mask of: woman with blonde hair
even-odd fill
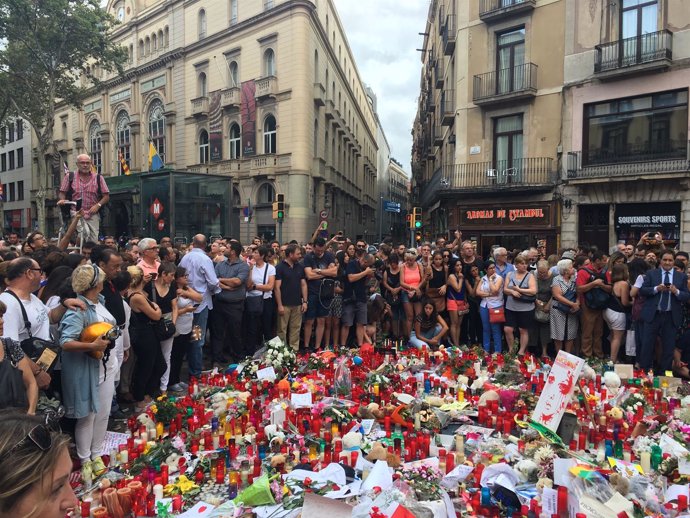
[[[42,419],[14,412],[1,412],[0,417],[0,516],[22,518],[63,518],[69,513],[77,508],[78,502],[69,481],[72,465],[68,449],[70,440],[68,436],[52,432],[44,423]]]
[[[128,302],[132,310],[130,322],[130,340],[137,359],[132,377],[132,383],[131,392],[136,402],[135,411],[141,413],[152,400],[154,395],[158,392],[161,379],[167,368],[160,344],[154,330],[153,324],[162,318],[161,308],[155,303],[150,301],[144,290],[145,280],[144,271],[138,266],[130,266],[127,270],[131,276],[129,298]]]
[[[80,300],[85,303],[87,310],[71,309],[66,312],[60,323],[60,341],[62,348],[62,377],[63,403],[66,409],[65,415],[77,420],[75,431],[75,438],[77,454],[82,464],[82,473],[87,477],[92,473],[99,474],[106,469],[101,457],[115,386],[115,380],[119,366],[116,354],[109,354],[114,343],[101,336],[90,342],[81,340],[82,333],[90,325],[99,322],[106,322],[112,325],[117,325],[115,319],[105,307],[101,291],[107,274],[97,266],[89,264],[77,267],[72,275],[72,287]],[[101,359],[94,358],[95,353],[104,353]]]

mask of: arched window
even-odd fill
[[[320,78],[319,61],[319,57],[318,52],[316,49],[314,52],[314,72],[315,82],[319,82]]]
[[[151,105],[149,111],[148,126],[149,124],[149,137],[162,161],[165,165],[166,142],[165,133],[165,124],[164,107],[161,100],[155,100]]]
[[[203,97],[207,95],[207,80],[206,75],[204,72],[200,72],[198,78],[198,91],[199,97]]]
[[[164,32],[165,46],[168,47],[169,45],[169,28],[170,27],[166,26]]]
[[[118,115],[116,121],[116,139],[118,155],[117,160],[120,165],[119,168],[120,174],[124,174],[124,172],[121,164],[122,158],[129,167],[131,156],[131,144],[130,121],[129,117],[126,111],[122,110]]]
[[[263,129],[264,137],[264,154],[276,154],[276,138],[277,134],[276,129],[276,121],[274,115],[270,115],[265,118]]]
[[[152,51],[154,51],[155,52],[158,48],[158,42],[156,33],[153,33],[151,37],[152,45]]]
[[[234,25],[237,23],[238,19],[238,0],[230,0],[230,25]]]
[[[131,44],[129,46],[129,63],[132,63],[134,59],[134,46],[135,45]]]
[[[275,191],[273,187],[270,183],[264,183],[259,187],[258,194],[258,199],[257,204],[270,204],[274,201],[275,197]]]
[[[91,157],[93,166],[95,167],[98,173],[102,173],[102,144],[100,131],[101,129],[99,122],[95,120],[90,124],[89,131],[89,153]]]
[[[206,37],[207,28],[207,24],[206,13],[204,9],[201,9],[198,14],[198,39],[202,39]]]
[[[230,159],[239,159],[241,156],[241,134],[239,125],[236,123],[232,123],[230,127],[229,134]]]
[[[239,69],[238,65],[236,61],[232,61],[229,65],[229,73],[230,87],[239,87]]]
[[[272,48],[268,48],[264,53],[263,57],[264,71],[264,77],[275,76],[275,54]]]
[[[165,41],[164,34],[162,29],[161,28],[158,32],[158,42],[159,48],[163,48],[167,45],[165,45]]]
[[[209,139],[207,131],[203,130],[199,133],[199,163],[209,163]]]
[[[144,43],[142,39],[140,39],[139,42],[138,46],[139,50],[139,58],[143,57],[144,55]]]
[[[148,36],[145,38],[144,51],[145,55],[149,55],[151,50],[150,42],[150,38]]]

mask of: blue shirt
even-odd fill
[[[215,271],[213,262],[203,250],[199,248],[194,248],[180,260],[180,266],[185,268],[189,276],[189,284],[192,288],[203,296],[202,301],[194,313],[199,313],[206,308],[213,309],[212,295],[220,291],[219,281]]]
[[[509,263],[505,263],[505,268],[501,269],[498,263],[495,263],[495,269],[497,274],[498,274],[505,280],[508,273],[515,271],[515,268],[513,264]]]

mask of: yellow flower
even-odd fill
[[[150,408],[153,413],[157,413],[158,409],[157,410],[157,405],[153,404],[152,404]]]
[[[199,487],[192,481],[188,479],[185,475],[181,475],[178,479],[176,483],[166,485],[163,492],[167,495],[184,494]]]

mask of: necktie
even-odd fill
[[[662,293],[661,304],[661,311],[670,311],[670,291],[665,291]],[[670,276],[669,271],[664,271],[664,284],[668,286],[670,283]]]

